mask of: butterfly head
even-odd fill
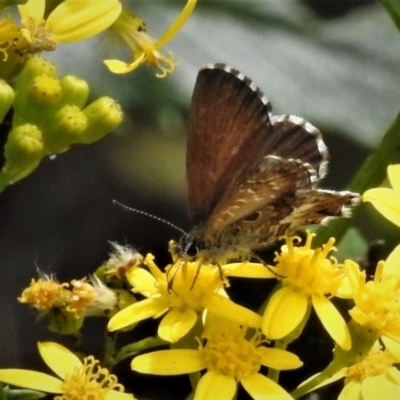
[[[187,233],[185,233],[181,238],[179,242],[179,246],[181,251],[182,256],[185,258],[193,258],[198,255],[201,246],[198,240],[194,235]]]

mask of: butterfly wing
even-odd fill
[[[325,191],[316,189],[317,182],[326,175],[328,153],[319,131],[309,123],[301,118],[289,115],[272,116],[270,104],[261,91],[253,82],[238,71],[223,64],[212,64],[199,71],[193,95],[187,153],[187,176],[189,212],[196,226],[193,233],[203,244],[203,248],[217,256],[227,259],[229,254],[239,258],[250,255],[252,250],[265,246],[281,235],[289,233],[303,226],[323,222],[329,217],[345,216],[347,209],[359,200],[359,195],[354,193]]]
[[[190,118],[190,129],[187,146],[187,182],[189,213],[191,218],[195,225],[206,220],[222,198],[260,161],[265,153],[266,137],[272,126],[269,118],[270,104],[261,91],[237,70],[228,67],[223,64],[213,64],[205,67],[199,72],[193,94]]]

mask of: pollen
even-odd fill
[[[18,300],[19,302],[29,304],[33,307],[41,311],[47,311],[53,307],[59,305],[61,305],[67,300],[69,293],[66,289],[67,284],[60,284],[48,276],[46,276],[37,280],[32,279],[29,287],[24,290]]]
[[[261,366],[262,354],[260,350],[256,347],[257,341],[249,341],[244,338],[242,333],[246,331],[241,329],[240,333],[235,335],[231,334],[219,334],[210,335],[205,346],[199,349],[203,354],[208,371],[214,370],[219,372],[224,375],[232,376],[238,381],[258,372]]]
[[[124,391],[123,386],[117,382],[117,377],[109,372],[106,368],[100,368],[99,361],[90,356],[83,360],[83,365],[74,369],[71,375],[67,375],[62,385],[63,395],[55,397],[55,400],[103,400],[111,390]]]
[[[305,246],[295,246],[295,242],[301,240],[297,237],[285,237],[286,245],[282,247],[282,252],[276,255],[275,261],[277,275],[283,277],[283,286],[289,286],[309,296],[313,294],[328,295],[334,295],[340,287],[342,280],[345,276],[345,271],[334,257],[328,257],[330,252],[336,250],[334,246],[335,239],[331,238],[322,248],[312,249],[312,241],[315,234],[308,231]]]
[[[374,347],[361,362],[349,368],[348,369],[345,380],[345,384],[351,381],[362,382],[367,378],[382,375],[388,372],[393,365],[396,361],[392,354],[389,351],[380,349],[378,347]]]

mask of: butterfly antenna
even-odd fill
[[[187,234],[188,233],[174,224],[164,219],[151,214],[138,209],[133,208],[125,205],[116,200],[112,200],[113,205],[114,205],[125,211],[133,212],[153,219],[165,224],[173,228],[183,234]]]

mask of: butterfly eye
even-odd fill
[[[180,243],[182,250],[184,254],[190,257],[193,257],[197,255],[199,250],[199,245],[197,239],[192,235],[188,234],[184,234],[180,239]]]

